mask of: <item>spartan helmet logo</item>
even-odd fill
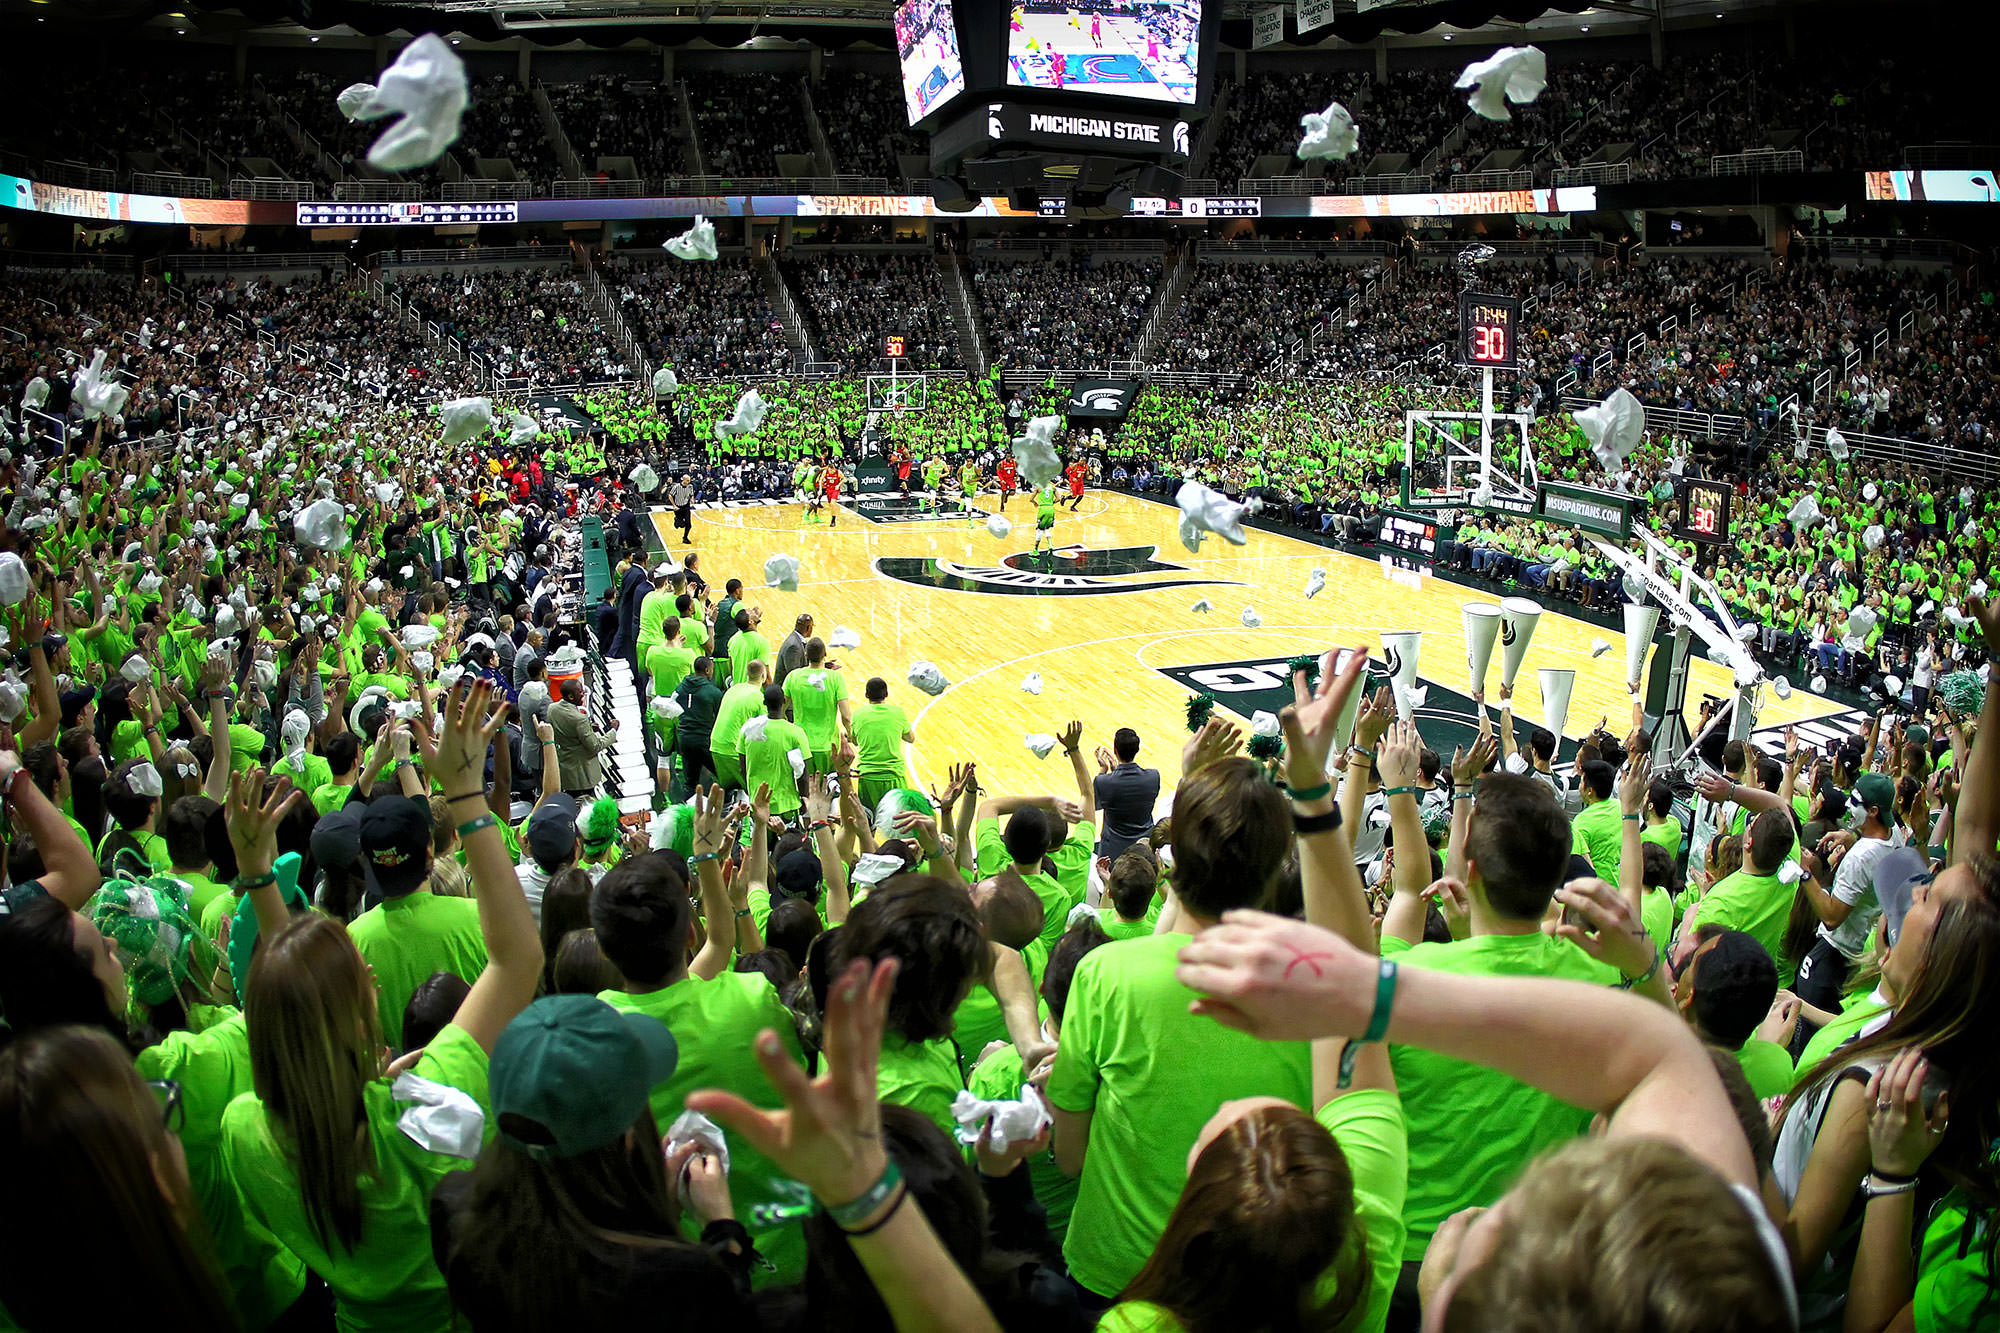
[[[1000,106],[989,106],[987,129],[989,139],[998,140],[1003,137],[1004,132],[999,114]]]
[[[1517,627],[1512,621],[1503,620],[1501,628],[1501,641],[1504,646],[1510,647],[1515,643],[1517,636]]]
[[[1190,127],[1186,121],[1177,121],[1173,130],[1173,151],[1177,154],[1185,157],[1190,155]]]
[[[1387,672],[1390,678],[1394,679],[1400,676],[1402,664],[1400,654],[1397,648],[1389,646],[1385,646],[1384,650]]]

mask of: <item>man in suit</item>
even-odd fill
[[[1097,754],[1100,770],[1093,783],[1095,802],[1104,815],[1103,829],[1096,846],[1096,856],[1113,861],[1128,847],[1146,839],[1151,830],[1161,785],[1160,772],[1136,764],[1140,743],[1136,730],[1121,727],[1115,734],[1111,753],[1099,747]]]
[[[584,692],[580,681],[572,678],[562,684],[560,698],[550,707],[548,719],[553,729],[562,791],[580,799],[592,799],[603,780],[603,767],[599,756],[615,744],[616,719],[611,722],[609,731],[599,732],[593,726],[583,706]]]
[[[775,682],[781,687],[788,673],[805,665],[807,658],[807,643],[814,635],[814,618],[809,614],[801,614],[795,619],[795,629],[785,637],[778,650],[776,660]]]

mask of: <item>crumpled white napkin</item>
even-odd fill
[[[1273,713],[1263,710],[1258,710],[1253,715],[1251,721],[1251,734],[1263,736],[1277,736],[1281,734],[1281,727],[1278,717]]]
[[[1886,530],[1881,524],[1874,524],[1869,526],[1864,530],[1863,537],[1864,544],[1868,550],[1873,551],[1880,549],[1886,542]]]
[[[726,1136],[720,1127],[699,1111],[683,1110],[668,1129],[665,1153],[670,1156],[677,1150],[691,1143],[696,1144],[701,1152],[717,1158],[726,1175],[730,1166],[730,1155]]]
[[[748,719],[742,725],[740,735],[743,742],[761,741],[765,735],[769,720],[768,715],[759,714]]]
[[[662,247],[681,260],[718,260],[718,253],[714,225],[704,216],[697,214],[688,232],[668,239]]]
[[[1035,1139],[1052,1120],[1045,1101],[1033,1086],[1023,1083],[1019,1099],[983,1100],[966,1090],[959,1091],[952,1104],[950,1112],[959,1125],[957,1137],[961,1144],[970,1146],[978,1143],[989,1119],[993,1122],[988,1146],[997,1149]]]
[[[1358,150],[1358,132],[1350,114],[1342,104],[1333,101],[1322,113],[1307,113],[1300,118],[1302,137],[1296,153],[1300,159],[1308,160],[1317,158],[1330,159],[1346,158]]]
[[[1261,616],[1257,613],[1253,606],[1246,605],[1241,614],[1241,623],[1247,628],[1255,628],[1261,626],[1262,622]]]
[[[986,528],[990,535],[997,539],[1005,539],[1010,535],[1013,529],[1013,524],[1003,515],[997,513],[987,517]]]
[[[1615,471],[1640,443],[1645,425],[1644,407],[1627,389],[1616,388],[1599,406],[1578,410],[1572,415],[1590,444],[1599,464],[1607,471]]]
[[[1837,460],[1845,460],[1850,457],[1851,449],[1844,437],[1837,429],[1829,428],[1825,434],[1825,445],[1830,456]]]
[[[1308,599],[1314,598],[1319,592],[1323,591],[1327,584],[1327,575],[1325,569],[1318,567],[1314,567],[1309,572],[1303,595]]]
[[[1602,637],[1593,637],[1590,656],[1594,659],[1612,651],[1612,645],[1608,640]]]
[[[510,448],[519,448],[533,441],[540,433],[540,427],[533,417],[523,413],[515,413],[510,417],[510,430],[508,442]]]
[[[145,657],[135,654],[126,659],[120,669],[121,676],[129,682],[135,684],[148,680],[152,674],[151,665]]]
[[[52,389],[47,378],[37,375],[29,381],[23,393],[23,407],[39,409],[44,406]]]
[[[798,557],[782,554],[774,554],[766,558],[764,565],[765,586],[788,592],[797,592],[800,563]]]
[[[1814,495],[1806,494],[1799,499],[1787,513],[1788,520],[1802,530],[1807,529],[1823,517]]]
[[[343,117],[351,122],[361,120],[364,109],[375,97],[378,91],[375,83],[359,82],[347,86],[337,95],[336,104]]]
[[[123,411],[129,398],[129,390],[105,374],[106,352],[100,348],[95,353],[87,367],[77,372],[73,379],[73,396],[84,408],[84,420],[93,420],[107,416],[115,416]]]
[[[1031,671],[1025,675],[1020,684],[1021,691],[1038,696],[1042,693],[1044,686],[1043,679],[1039,672]]]
[[[1013,440],[1013,450],[1022,478],[1030,489],[1052,484],[1061,474],[1062,464],[1053,444],[1054,435],[1061,425],[1060,418],[1053,416],[1031,418],[1023,435]]]
[[[353,117],[359,120],[372,120],[391,115],[401,116],[379,136],[367,154],[370,165],[381,171],[403,171],[433,163],[459,137],[462,117],[470,99],[465,66],[446,42],[434,33],[426,33],[405,47],[389,68],[382,73],[374,93]]]
[[[1502,47],[1484,60],[1473,63],[1464,70],[1454,87],[1475,89],[1466,100],[1473,113],[1490,120],[1503,121],[1513,119],[1505,102],[1525,104],[1534,102],[1546,86],[1546,57],[1537,47]]]
[[[392,507],[400,504],[403,494],[403,489],[400,483],[394,480],[387,480],[375,485],[373,492],[378,502]]]
[[[627,479],[643,494],[652,492],[660,485],[660,479],[656,471],[649,464],[639,463],[632,470]]]
[[[161,797],[164,793],[163,779],[157,768],[150,762],[140,762],[128,773],[126,784],[131,794],[146,797]]]
[[[494,418],[491,399],[480,397],[467,397],[445,403],[438,410],[444,425],[443,444],[451,446],[467,442],[492,427]]]
[[[1204,597],[1194,602],[1190,608],[1190,612],[1194,614],[1206,614],[1212,612],[1214,608],[1211,600]]]
[[[293,518],[296,540],[302,545],[323,549],[335,549],[345,544],[349,536],[345,524],[345,514],[341,505],[333,499],[321,499],[308,506]]]
[[[940,669],[933,663],[927,660],[918,660],[910,665],[907,674],[909,684],[931,696],[941,695],[949,686],[949,682]]]
[[[401,628],[401,642],[406,650],[415,651],[427,648],[439,639],[440,631],[432,625],[421,623],[414,623]]]
[[[483,1110],[471,1096],[456,1088],[404,1072],[392,1083],[392,1100],[409,1104],[398,1117],[398,1128],[427,1151],[466,1160],[476,1159],[480,1152],[485,1119]]]
[[[860,646],[860,637],[856,631],[846,626],[836,625],[826,641],[830,648],[855,649]]]
[[[1056,736],[1045,733],[1026,733],[1023,738],[1025,746],[1039,759],[1045,759],[1056,747],[1058,743]]]
[[[651,711],[669,721],[676,719],[685,711],[684,706],[670,695],[657,695],[652,700],[650,705]]]
[[[722,437],[745,436],[756,433],[768,413],[768,405],[757,390],[751,389],[741,396],[731,416],[716,424],[716,433]]]
[[[1248,544],[1240,522],[1247,507],[1198,482],[1188,481],[1181,486],[1176,495],[1176,503],[1182,513],[1181,534],[1185,544],[1190,528],[1202,533],[1212,533],[1235,545]]]
[[[669,396],[679,391],[680,383],[672,367],[663,366],[655,372],[652,383],[655,396]]]
[[[33,591],[33,579],[22,557],[14,551],[0,552],[0,601],[8,605],[18,605],[26,601]]]

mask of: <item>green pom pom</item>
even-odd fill
[[[1202,693],[1189,698],[1186,708],[1186,713],[1189,732],[1199,732],[1210,718],[1216,703],[1215,697],[1211,694]]]
[[[585,818],[581,832],[586,847],[599,850],[613,841],[618,835],[621,826],[617,798],[606,796],[595,799]]]
[[[1306,673],[1308,686],[1315,689],[1319,679],[1319,657],[1315,655],[1302,654],[1290,658],[1287,663],[1287,672],[1288,676],[1302,671]]]
[[[1938,684],[1938,694],[1946,706],[1959,716],[1976,716],[1983,710],[1986,686],[1978,673],[1970,670],[1961,670],[1945,676]]]
[[[1278,735],[1253,734],[1249,739],[1247,751],[1250,758],[1262,762],[1277,759],[1283,753],[1283,737]]]

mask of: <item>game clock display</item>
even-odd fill
[[[414,201],[402,202],[328,201],[296,203],[296,223],[301,226],[448,225],[511,224],[518,220],[519,201]]]
[[[1734,491],[1728,483],[1710,480],[1685,480],[1681,487],[1679,517],[1674,526],[1675,535],[1680,539],[1713,544],[1724,544],[1730,541],[1731,515]]]
[[[1460,363],[1471,368],[1517,370],[1519,365],[1517,332],[1521,301],[1516,297],[1466,292],[1460,294]]]

